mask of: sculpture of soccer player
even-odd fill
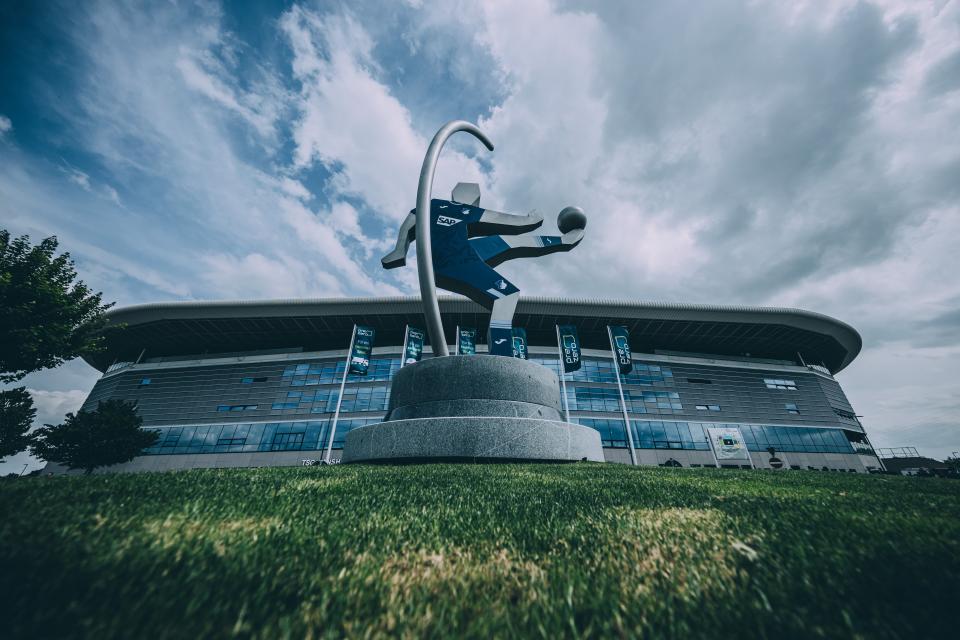
[[[565,207],[558,216],[558,226],[563,236],[521,236],[543,224],[542,214],[513,215],[480,208],[480,187],[473,183],[459,183],[453,191],[451,200],[431,199],[430,204],[430,236],[436,284],[440,287],[466,296],[492,311],[488,343],[491,355],[512,355],[512,321],[520,290],[493,269],[509,259],[535,257],[572,249],[583,239],[586,220],[584,212],[576,207]],[[395,249],[382,259],[383,268],[390,269],[404,266],[409,245],[415,238],[415,209],[407,215],[400,228]]]

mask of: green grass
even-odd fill
[[[618,465],[581,464],[564,466],[484,465],[381,467],[348,466],[3,480],[0,488],[0,637],[379,637],[733,637],[953,637],[960,594],[960,481],[797,472],[785,473],[630,468]]]

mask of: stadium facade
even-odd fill
[[[792,309],[644,303],[556,298],[524,298],[518,306],[513,325],[526,329],[530,359],[559,372],[555,324],[576,325],[582,346],[583,368],[565,378],[570,420],[599,431],[606,461],[628,463],[631,435],[637,463],[650,465],[782,468],[866,472],[882,468],[863,427],[833,374],[850,364],[861,348],[861,338],[851,326],[821,314]],[[382,420],[388,406],[391,376],[399,369],[406,325],[422,326],[422,308],[418,297],[389,298],[159,303],[115,309],[107,313],[110,323],[123,328],[109,332],[106,350],[85,359],[103,373],[82,408],[91,409],[106,398],[136,401],[145,428],[159,431],[159,440],[145,455],[110,470],[160,470],[185,468],[302,465],[321,460],[328,444],[354,324],[375,328],[377,337],[366,377],[348,375],[332,442],[332,461],[338,460],[347,431]],[[455,336],[457,326],[478,328],[477,336],[485,335],[490,312],[464,298],[441,297],[441,311],[446,335]],[[623,413],[606,326],[627,326],[633,348],[634,371],[623,377]],[[711,428],[738,428],[750,458],[737,461],[719,460],[708,439]],[[481,343],[475,357],[488,357]]]

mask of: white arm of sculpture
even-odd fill
[[[392,269],[405,266],[406,262],[406,257],[410,244],[415,240],[415,230],[416,218],[415,213],[411,212],[406,217],[400,227],[395,248],[381,260],[382,264],[385,269]]]

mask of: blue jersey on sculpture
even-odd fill
[[[524,216],[501,213],[479,207],[479,186],[462,182],[454,190],[452,200],[430,200],[430,236],[436,285],[440,287],[466,296],[492,311],[488,340],[489,352],[496,355],[512,355],[511,325],[520,290],[493,268],[508,260],[523,257],[534,257],[571,249],[582,241],[586,219],[582,211],[572,207],[565,208],[558,218],[558,225],[564,236],[520,236],[543,225],[543,216],[534,212]],[[415,211],[411,211],[401,226],[396,248],[381,261],[387,270],[405,265],[407,250],[415,235]]]

